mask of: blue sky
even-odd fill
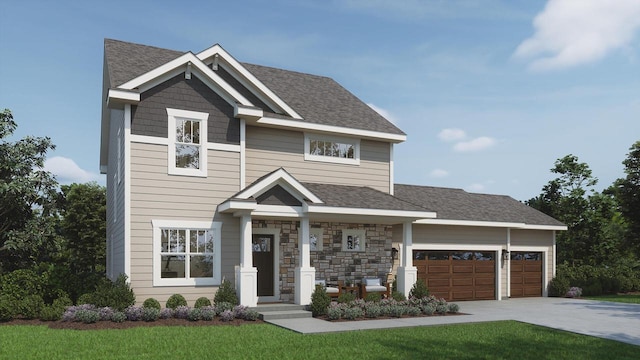
[[[409,139],[395,149],[395,181],[401,183],[463,188],[475,192],[506,194],[523,201],[537,195],[552,176],[549,171],[556,159],[572,153],[591,166],[602,190],[623,174],[622,161],[633,143],[640,139],[640,0],[510,0],[388,1],[376,0],[324,1],[297,0],[172,2],[166,1],[51,1],[5,0],[0,3],[0,47],[0,108],[11,108],[19,126],[16,136],[50,136],[58,148],[50,154],[47,166],[62,183],[106,180],[98,171],[103,50],[104,37],[196,53],[218,43],[240,61],[332,77],[406,131]]]

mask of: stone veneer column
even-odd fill
[[[299,252],[299,265],[295,270],[295,303],[299,305],[308,305],[311,301],[311,295],[314,289],[315,279],[315,268],[310,266],[310,255],[309,232],[309,217],[302,217],[300,221]]]
[[[250,214],[241,215],[240,228],[240,266],[236,268],[236,288],[238,292],[240,304],[251,307],[257,306],[257,268],[253,267],[252,260],[252,223]]]
[[[403,237],[401,266],[397,270],[397,279],[398,291],[408,297],[411,289],[417,280],[417,268],[413,266],[412,261],[413,252],[412,249],[412,222],[405,222],[403,225]]]

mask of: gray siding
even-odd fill
[[[126,155],[124,151],[124,112],[121,110],[110,110],[110,135],[111,143],[109,147],[107,177],[107,275],[114,280],[119,274],[125,273],[124,230],[124,163]],[[120,183],[114,177],[118,169],[119,165],[123,171]],[[119,164],[117,154],[119,146],[121,153],[121,161]],[[121,132],[121,143],[117,142],[119,128]]]
[[[132,134],[168,138],[168,120],[166,108],[172,108],[209,113],[208,126],[208,142],[232,144],[239,144],[239,121],[233,117],[234,108],[229,104],[193,74],[191,80],[185,80],[184,74],[180,74],[165,82],[141,94],[141,100],[137,106],[132,106]]]
[[[139,303],[151,296],[162,302],[166,301],[171,294],[180,293],[185,296],[191,306],[198,297],[203,296],[212,298],[217,288],[209,286],[203,287],[153,287],[153,264],[153,238],[151,220],[174,220],[223,221],[222,232],[222,261],[221,268],[223,277],[233,281],[234,277],[234,267],[239,261],[239,220],[229,215],[216,214],[216,206],[239,190],[239,153],[208,150],[208,178],[167,175],[167,146],[150,144],[131,143],[131,283]]]
[[[341,185],[368,186],[389,194],[390,182],[390,148],[388,143],[368,140],[361,140],[360,157],[360,165],[335,164],[304,160],[304,136],[302,132],[289,131],[277,129],[247,126],[246,137],[246,183],[250,184],[260,177],[283,166],[297,180],[304,182],[321,183]]]

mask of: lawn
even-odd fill
[[[612,295],[590,296],[583,297],[586,299],[604,301],[618,302],[623,303],[627,303],[640,304],[640,294],[624,294],[620,295]]]
[[[639,347],[613,341],[564,332],[512,321],[486,323],[449,325],[311,335],[303,335],[268,324],[260,324],[236,326],[184,327],[142,327],[123,330],[57,330],[42,326],[0,326],[0,359],[141,359],[179,358],[202,359],[208,358],[225,359],[408,359],[423,358],[456,359],[637,359]]]

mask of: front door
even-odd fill
[[[274,253],[273,249],[274,243],[274,235],[264,234],[253,234],[252,240],[253,248],[253,264],[257,269],[257,296],[274,296]]]

